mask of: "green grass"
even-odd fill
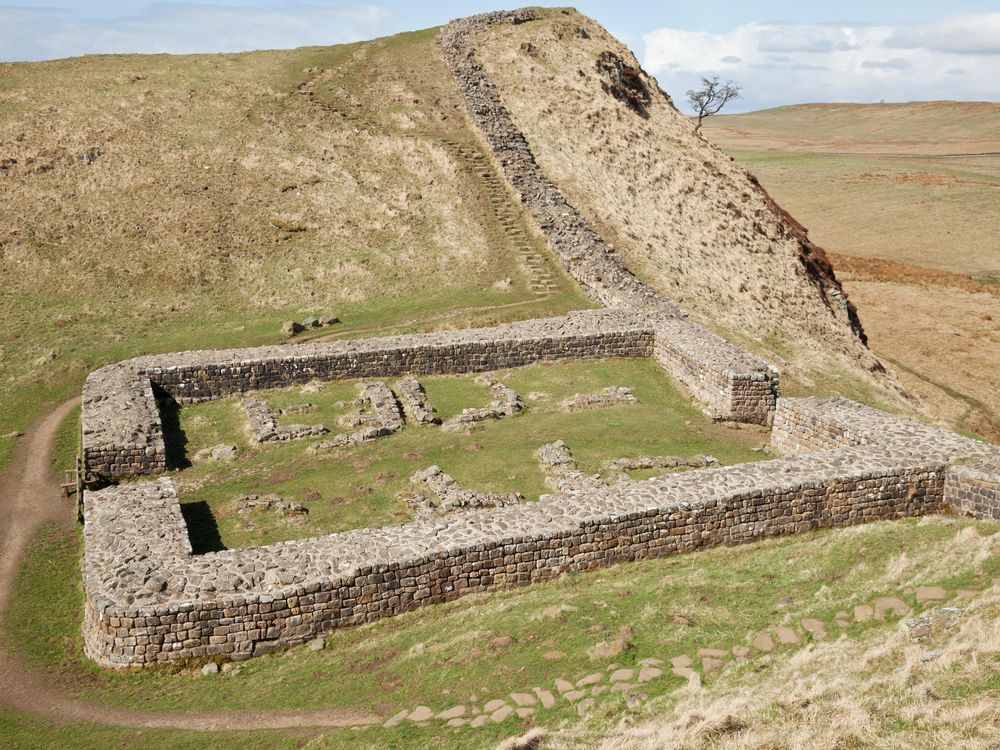
[[[248,661],[240,674],[203,677],[195,670],[151,670],[135,673],[104,672],[91,665],[80,652],[81,583],[79,575],[80,533],[50,526],[41,532],[25,563],[3,631],[6,640],[35,668],[57,676],[67,692],[109,704],[162,710],[271,709],[354,705],[390,714],[422,704],[441,710],[475,696],[478,704],[513,691],[550,686],[555,678],[575,679],[607,667],[607,660],[591,660],[587,650],[625,626],[632,627],[635,647],[615,660],[624,667],[650,656],[665,658],[706,648],[747,643],[757,633],[810,616],[823,618],[834,633],[833,614],[883,595],[900,595],[913,606],[915,585],[982,588],[1000,573],[1000,556],[968,535],[972,526],[980,537],[1000,530],[996,523],[910,519],[842,530],[810,533],[747,545],[616,566],[519,589],[467,597],[367,625],[329,634],[326,649],[316,654],[304,648]],[[469,735],[402,727],[391,730],[374,728],[363,731],[364,742],[373,747],[423,747],[432,735],[445,747],[468,747]],[[763,676],[782,652],[705,678],[710,681],[758,669]],[[327,733],[322,748],[357,747],[358,736],[347,730]],[[666,676],[643,687],[651,697],[667,695],[681,680]],[[474,736],[486,746],[514,730],[514,722],[503,728],[488,726]],[[540,718],[547,727],[576,715],[562,702]],[[848,627],[852,637],[890,626],[873,621]],[[621,697],[604,696],[600,703],[613,713],[621,709]],[[508,647],[490,647],[490,639],[503,635],[515,639]],[[543,615],[543,610],[558,603],[568,608],[556,618]],[[565,653],[558,661],[543,660],[540,654],[553,650]],[[689,619],[691,626],[677,623],[674,614]]]
[[[201,462],[173,475],[192,526],[218,524],[219,537],[198,538],[211,546],[239,547],[407,520],[412,516],[399,497],[415,489],[409,478],[418,470],[436,463],[465,487],[498,492],[518,491],[531,501],[548,491],[535,452],[542,445],[563,438],[583,471],[596,474],[607,460],[644,455],[692,456],[709,453],[725,464],[763,459],[755,450],[767,437],[752,431],[737,431],[712,423],[656,363],[649,359],[550,362],[495,374],[527,399],[525,413],[475,427],[471,433],[445,431],[438,427],[409,424],[394,434],[360,446],[351,446],[313,455],[306,447],[329,436],[269,445],[253,444],[245,428],[245,416],[238,397],[181,408],[180,419],[188,456],[218,444],[236,444],[240,454],[233,462]],[[358,394],[359,380],[327,383],[319,393],[304,392],[298,387],[257,393],[275,408],[309,401],[315,408],[303,413],[280,417],[283,423],[325,424],[332,434],[347,430],[336,421],[352,408],[348,402]],[[467,407],[487,406],[490,399],[488,388],[473,375],[421,377],[430,401],[445,420]],[[640,402],[568,413],[560,410],[557,402],[576,393],[591,393],[609,385],[631,386]],[[236,501],[240,495],[272,493],[307,506],[310,518],[306,524],[289,523],[273,510],[237,514]]]

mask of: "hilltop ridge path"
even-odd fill
[[[24,665],[17,656],[9,652],[0,635],[0,683],[5,687],[0,693],[0,706],[22,713],[61,723],[78,721],[132,728],[158,728],[211,731],[222,730],[256,730],[310,727],[343,727],[367,725],[381,722],[384,717],[362,708],[347,707],[301,710],[178,712],[137,710],[109,706],[72,697],[53,681]],[[53,521],[67,526],[73,523],[72,508],[59,502],[60,484],[50,462],[50,456],[59,427],[79,401],[79,397],[63,402],[38,420],[26,431],[8,466],[0,475],[0,516],[6,520],[0,532],[0,621],[4,616],[13,594],[24,553],[42,524]]]

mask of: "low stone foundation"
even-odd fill
[[[140,357],[92,372],[84,385],[83,460],[90,475],[107,482],[138,475],[160,472],[167,468],[157,396],[180,403],[203,401],[247,391],[286,386],[320,380],[489,371],[563,359],[589,359],[650,356],[702,400],[711,414],[755,422],[769,422],[777,394],[777,374],[773,367],[734,347],[721,353],[714,345],[703,347],[688,324],[678,328],[676,318],[648,310],[595,310],[495,327],[345,341],[226,350],[212,350]]]

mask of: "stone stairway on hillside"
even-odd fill
[[[549,295],[558,290],[558,283],[544,257],[534,246],[524,226],[520,206],[513,203],[504,178],[499,175],[490,160],[477,148],[452,140],[445,139],[441,141],[453,157],[473,172],[483,184],[495,218],[505,237],[523,260],[528,272],[530,289],[536,294]]]

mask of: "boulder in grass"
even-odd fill
[[[340,322],[339,318],[335,315],[328,315],[320,318],[322,326],[329,326],[337,324]]]
[[[301,325],[304,329],[317,328],[321,326],[319,319],[315,317],[311,317],[302,321]]]
[[[293,335],[304,330],[301,324],[295,321],[285,321],[282,325],[282,330],[285,334],[289,335]]]

